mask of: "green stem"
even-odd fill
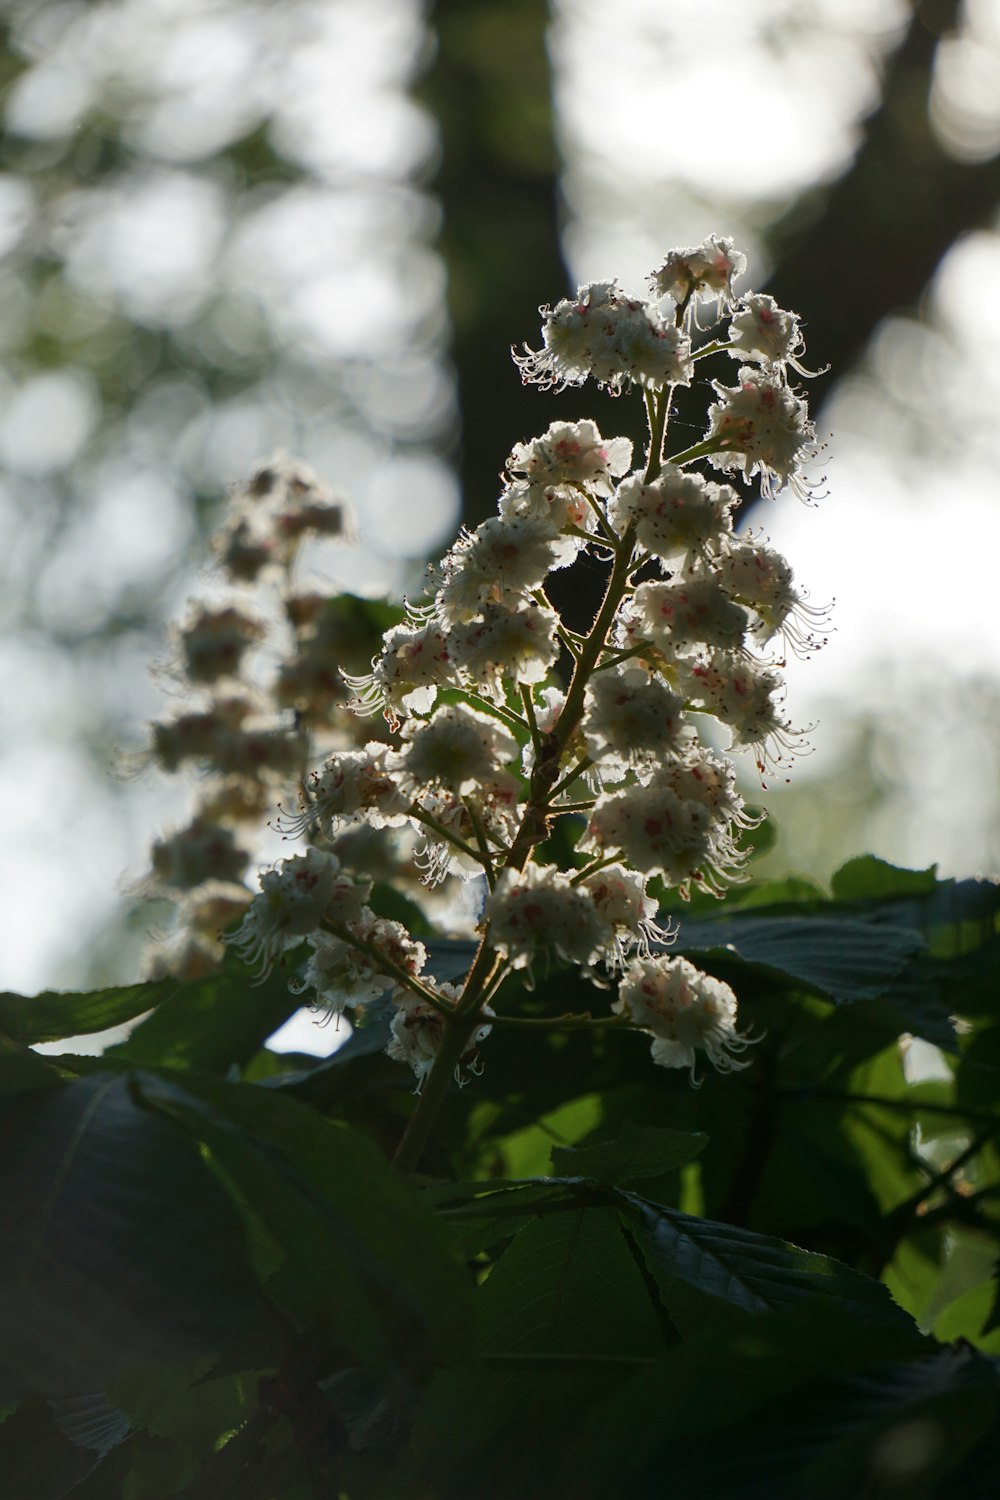
[[[642,482],[647,485],[657,478],[662,468],[662,454],[673,387],[667,387],[657,395],[649,392],[644,392],[646,402],[649,431],[649,444],[646,467]]]
[[[489,890],[494,890],[496,882],[496,875],[493,862],[493,854],[489,847],[485,829],[478,810],[470,799],[464,804],[468,815],[472,823],[480,853],[480,858]]]
[[[577,871],[571,879],[570,883],[575,886],[600,870],[617,862],[619,855],[610,855],[592,861]]]
[[[470,704],[495,717],[499,718],[505,722],[512,728],[524,732],[529,728],[528,723],[517,714],[507,707],[496,703],[471,689],[463,688],[451,689],[460,695]]]
[[[541,753],[542,745],[541,734],[538,727],[533,700],[530,686],[522,683],[519,687],[527,723],[529,728],[532,746],[536,757]]]
[[[616,653],[606,660],[601,662],[594,671],[603,671],[644,653],[648,651],[653,644],[648,641],[640,641],[638,644],[626,650]]]
[[[466,841],[451,832],[441,823],[417,804],[413,804],[408,810],[408,816],[433,832],[439,837],[459,850],[474,861],[486,865],[482,855]]]
[[[422,1086],[418,1101],[405,1130],[392,1163],[400,1172],[409,1173],[416,1169],[432,1127],[462,1057],[479,1022],[479,1015],[460,1016],[456,1013],[445,1028],[438,1055]]]
[[[580,777],[593,763],[590,755],[585,755],[570,768],[552,788],[549,794],[550,802],[560,795],[564,789]]]
[[[466,980],[462,995],[448,1018],[439,1052],[423,1084],[418,1100],[393,1159],[393,1165],[402,1172],[413,1172],[418,1164],[436,1117],[471,1037],[482,1019],[481,1012],[487,996],[493,993],[507,966],[488,941],[488,924]]]
[[[679,466],[695,460],[723,450],[724,445],[716,439],[706,439],[700,443],[670,456],[668,461],[675,466]]]

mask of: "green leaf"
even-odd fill
[[[191,1364],[156,1367],[137,1372],[110,1390],[113,1398],[127,1415],[132,1425],[155,1436],[167,1438],[190,1454],[205,1457],[215,1451],[220,1435],[237,1430],[257,1407],[257,1380],[251,1375],[230,1375],[214,1379],[210,1375],[215,1361],[203,1359]]]
[[[829,1379],[817,1378],[757,1412],[749,1423],[721,1422],[709,1441],[680,1438],[661,1450],[649,1478],[668,1468],[680,1494],[695,1492],[709,1500],[736,1497],[743,1500],[841,1500],[848,1495],[944,1497],[994,1494],[1000,1410],[1000,1375],[994,1362],[963,1346],[933,1349],[919,1358],[876,1362]]]
[[[288,990],[289,971],[278,968],[262,983],[256,983],[248,969],[230,954],[221,972],[195,981],[172,985],[155,1012],[139,1025],[125,1041],[109,1049],[109,1054],[137,1065],[203,1069],[221,1074],[246,1062],[301,1004]]]
[[[909,959],[925,948],[921,933],[903,927],[877,926],[848,916],[772,915],[769,908],[682,924],[676,951],[688,954],[709,953],[725,950],[723,955],[782,974],[839,1004],[876,999],[890,992],[894,980],[901,975]]]
[[[141,1364],[212,1351],[251,1315],[257,1305],[245,1262],[243,1233],[237,1215],[196,1152],[171,1126],[136,1103],[126,1075],[96,1074],[56,1089],[27,1095],[6,1104],[0,1114],[0,1199],[5,1207],[0,1229],[0,1393],[89,1391]]]
[[[7,992],[0,994],[0,1031],[24,1043],[50,1042],[109,1029],[154,1009],[180,989],[176,980],[162,980],[81,993],[47,991],[33,997],[27,997]]]
[[[650,1202],[628,1191],[618,1194],[637,1223],[637,1239],[652,1272],[667,1282],[677,1281],[750,1314],[787,1309],[808,1298],[833,1301],[845,1315],[912,1326],[911,1320],[893,1303],[885,1285],[825,1256],[808,1252],[783,1241],[731,1225],[702,1219]]]
[[[933,1334],[941,1343],[952,1343],[961,1339],[988,1354],[1000,1355],[1000,1319],[995,1315],[994,1304],[997,1294],[997,1285],[995,1279],[971,1288],[947,1304],[933,1324]]]
[[[179,1121],[210,1149],[223,1174],[235,1185],[237,1204],[251,1221],[261,1222],[284,1258],[283,1271],[268,1288],[301,1323],[324,1311],[331,1316],[340,1336],[364,1358],[379,1360],[385,1352],[418,1372],[431,1347],[444,1355],[466,1344],[470,1288],[465,1274],[440,1223],[414,1187],[394,1172],[370,1140],[345,1126],[327,1120],[276,1090],[210,1080],[145,1074],[141,1084],[144,1099]]]
[[[483,1364],[438,1376],[420,1417],[414,1445],[428,1461],[446,1454],[450,1493],[510,1495],[527,1479],[533,1493],[550,1493],[551,1472],[576,1445],[590,1415],[595,1422],[609,1393],[637,1368],[649,1365],[663,1346],[658,1313],[614,1215],[603,1208],[578,1207],[537,1220],[520,1231],[475,1296]]]
[[[58,1430],[51,1409],[38,1397],[28,1400],[0,1426],[0,1471],[2,1475],[4,1500],[60,1500],[74,1490],[100,1462],[100,1453],[74,1443]]]
[[[870,900],[875,898],[931,894],[937,888],[936,865],[920,871],[903,869],[870,854],[853,858],[844,864],[831,878],[831,892],[836,899],[847,901]]]
[[[62,1081],[58,1070],[36,1053],[5,1036],[0,1035],[0,1097],[10,1098],[16,1095],[59,1085]]]
[[[699,1332],[668,1349],[654,1364],[638,1371],[609,1396],[585,1447],[578,1447],[564,1493],[612,1497],[616,1500],[650,1500],[661,1495],[697,1496],[699,1500],[743,1500],[746,1493],[738,1477],[728,1474],[722,1488],[711,1482],[711,1460],[717,1444],[726,1443],[731,1431],[752,1432],[760,1411],[786,1412],[796,1392],[807,1383],[843,1371],[866,1371],[876,1360],[921,1354],[928,1345],[914,1330],[846,1318],[832,1301],[803,1302],[784,1312],[734,1316],[725,1324],[713,1319]],[[702,1472],[695,1483],[687,1472],[683,1487],[675,1481],[675,1453],[701,1454]],[[811,1490],[804,1486],[782,1500],[812,1500]]]
[[[600,1184],[620,1184],[673,1171],[695,1158],[706,1146],[709,1137],[700,1132],[684,1132],[638,1125],[627,1120],[614,1141],[590,1142],[574,1147],[554,1147],[551,1154],[554,1173],[561,1175],[586,1177]]]

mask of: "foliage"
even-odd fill
[[[3,1277],[0,1456],[7,1496],[243,1497],[596,1495],[815,1496],[977,1494],[995,1468],[1000,1386],[1000,1311],[996,1283],[1000,1037],[993,992],[1000,890],[985,881],[942,881],[865,858],[843,868],[829,897],[793,883],[748,886],[682,927],[681,948],[737,989],[743,1015],[762,1035],[750,1070],[690,1089],[681,1074],[650,1071],[643,1046],[597,1033],[548,1033],[544,1046],[501,1030],[475,1088],[452,1089],[432,1131],[426,1174],[405,1181],[384,1162],[415,1102],[400,1070],[387,1060],[377,1013],[328,1059],[277,1055],[247,1036],[275,1025],[280,984],[256,989],[229,971],[190,985],[147,984],[82,996],[2,997]],[[53,1037],[61,1009],[67,1036],[150,1010],[130,1039],[102,1056],[40,1056],[30,1044]],[[909,1079],[902,1030],[940,1042],[947,1075]],[[534,1003],[573,1006],[581,981],[566,967],[539,986]],[[212,1001],[235,1030],[228,1050],[214,1037]],[[249,1017],[239,1029],[228,997],[237,986]]]

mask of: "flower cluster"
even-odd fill
[[[277,825],[308,848],[268,870],[228,942],[261,973],[303,948],[293,986],[326,1014],[362,1017],[367,1004],[387,995],[393,1007],[389,1055],[410,1063],[420,1086],[437,1067],[461,1078],[478,1067],[478,1045],[503,1022],[510,995],[540,972],[569,963],[600,987],[618,986],[611,1017],[650,1036],[654,1062],[694,1073],[700,1051],[722,1072],[745,1066],[733,990],[666,951],[677,930],[656,920],[664,890],[720,892],[744,874],[755,817],[745,808],[730,759],[701,740],[706,720],[721,724],[734,750],[749,746],[760,769],[785,764],[802,739],[783,712],[782,649],[806,653],[820,644],[826,613],[809,604],[786,561],[758,534],[734,530],[742,493],[710,473],[713,468],[770,494],[785,486],[807,497],[815,438],[804,401],[790,383],[787,368],[804,375],[800,323],[763,294],[738,295],[732,285],[746,264],[728,239],[671,252],[649,282],[653,300],[630,297],[614,282],[593,284],[542,312],[542,348],[514,355],[523,380],[560,389],[591,379],[615,395],[638,386],[649,420],[649,447],[636,467],[629,440],[604,437],[593,420],[553,422],[539,438],[515,444],[507,460],[495,516],[461,535],[428,574],[426,595],[385,631],[367,669],[360,667],[344,602],[290,588],[292,549],[305,531],[335,535],[344,511],[295,465],[272,463],[249,483],[222,533],[217,550],[235,580],[284,568],[284,610],[298,648],[279,673],[275,701],[295,711],[294,724],[262,723],[237,670],[264,635],[258,615],[235,605],[195,611],[179,639],[190,680],[216,689],[209,703],[153,730],[156,757],[171,770],[188,760],[246,778],[250,742],[261,748],[256,763],[287,779],[304,726],[338,731]],[[346,850],[410,834],[425,887],[472,879],[482,886],[478,949],[464,982],[434,978],[434,941],[418,941],[380,905],[379,882],[350,864]],[[153,860],[160,878],[189,891],[196,878],[239,881],[247,858],[235,840],[214,835],[203,814],[186,834],[158,844]],[[703,439],[671,453],[667,440],[673,387],[691,382],[697,361],[729,356],[741,361],[735,387],[715,380]],[[588,633],[571,630],[545,592],[549,575],[575,564],[605,568],[604,600]],[[576,823],[570,858],[554,863],[550,835],[563,817]],[[697,319],[713,307],[719,332],[707,342]],[[356,725],[379,723],[380,734],[345,728],[345,700]]]
[[[194,602],[172,634],[172,655],[161,672],[186,693],[176,711],[151,724],[149,744],[139,763],[151,762],[170,775],[192,773],[196,794],[189,823],[158,838],[151,849],[151,870],[141,889],[173,902],[178,917],[174,929],[148,952],[149,975],[197,978],[221,966],[225,950],[218,935],[246,911],[255,894],[247,882],[263,824],[284,801],[294,806],[305,774],[317,756],[339,745],[354,747],[371,733],[361,734],[342,670],[363,667],[382,634],[371,602],[302,587],[298,580],[311,547],[350,539],[349,511],[304,464],[276,455],[235,490],[212,547],[218,562],[209,583],[210,599]],[[394,879],[406,872],[405,854],[382,839],[381,849],[330,847],[345,866],[359,870],[390,862]]]

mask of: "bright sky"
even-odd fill
[[[196,383],[181,378],[137,401],[123,441],[84,467],[78,516],[40,566],[31,544],[61,473],[84,450],[96,417],[93,391],[82,371],[54,371],[17,387],[0,371],[1,528],[14,541],[10,575],[33,577],[50,620],[113,607],[124,583],[140,585],[189,542],[185,484],[208,477],[220,489],[271,446],[292,447],[351,494],[362,520],[362,546],[350,561],[352,580],[397,582],[425,542],[449,540],[457,504],[451,479],[429,452],[396,453],[400,432],[432,429],[451,399],[440,355],[442,271],[429,245],[434,209],[409,180],[434,146],[429,123],[404,95],[420,19],[416,0],[362,7],[347,0],[301,0],[279,9],[213,0],[120,0],[100,7],[46,8],[29,40],[37,64],[8,100],[8,121],[43,137],[71,129],[108,78],[125,68],[135,83],[130,132],[158,163],[111,198],[80,194],[60,233],[70,280],[151,319],[195,318],[209,277],[227,277],[235,297],[262,307],[262,320],[324,368],[351,361],[364,423],[345,421],[332,385],[312,394],[290,362],[283,387],[210,412]],[[999,237],[984,232],[956,249],[938,275],[928,329],[900,321],[880,336],[870,373],[844,388],[833,408],[828,497],[813,511],[787,496],[757,517],[818,602],[836,595],[836,635],[821,656],[789,671],[789,710],[798,722],[821,717],[816,757],[833,754],[836,700],[887,710],[906,726],[915,814],[872,828],[877,853],[966,873],[1000,862],[981,815],[998,773],[991,743],[963,734],[955,684],[977,672],[995,688],[1000,639],[992,561],[1000,554],[1000,495],[987,445],[1000,401]],[[858,117],[876,99],[878,61],[908,8],[899,0],[719,0],[561,0],[554,40],[574,271],[581,280],[615,277],[637,286],[668,249],[714,231],[733,234],[749,252],[754,280],[766,274],[752,226],[778,203],[842,168],[857,137]],[[177,791],[143,778],[120,796],[79,758],[74,737],[148,719],[163,703],[144,670],[158,643],[130,638],[109,668],[83,647],[70,663],[40,634],[17,634],[11,617],[0,652],[8,721],[0,761],[7,797],[0,930],[0,985],[27,992],[78,981],[88,943],[117,906],[122,882],[144,872],[150,837],[181,810]],[[1000,15],[989,0],[973,0],[964,35],[942,52],[933,116],[955,153],[974,159],[1000,146]],[[234,230],[225,187],[197,173],[198,158],[240,132],[262,107],[276,109],[278,137],[312,177],[300,187],[243,206]],[[16,245],[32,214],[23,183],[0,178],[0,249]],[[23,312],[23,295],[0,265],[0,333]]]

